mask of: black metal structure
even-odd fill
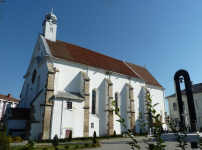
[[[191,128],[192,131],[196,131],[197,129],[197,122],[195,109],[193,95],[192,90],[192,86],[191,84],[189,75],[187,71],[185,70],[180,70],[176,72],[174,76],[175,90],[178,103],[179,113],[180,117],[180,121],[179,123],[180,129],[183,129],[184,127],[184,117],[182,116],[183,110],[183,106],[181,92],[180,88],[179,77],[182,76],[184,77],[185,87],[187,99],[188,105],[189,113]]]

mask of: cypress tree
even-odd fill
[[[6,134],[7,132],[7,126],[6,122],[3,126],[3,133]]]
[[[70,135],[69,133],[68,141],[71,142],[72,140],[72,130],[70,130]]]
[[[96,136],[96,132],[94,130],[93,139],[93,143],[96,144],[97,144]]]
[[[59,140],[57,134],[56,134],[53,139],[52,144],[55,148],[56,147],[59,145]]]
[[[116,131],[114,129],[114,137],[116,137]]]

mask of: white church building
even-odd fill
[[[19,118],[11,121],[15,122],[22,122],[21,125],[16,126],[15,123],[10,123],[13,113],[11,108],[11,114],[7,115],[8,128],[16,128],[25,129],[25,135],[26,139],[32,138],[35,139],[52,139],[57,134],[59,138],[63,138],[68,137],[71,129],[74,137],[86,137],[93,136],[93,132],[96,131],[97,135],[112,135],[115,129],[117,135],[126,130],[117,120],[119,119],[113,111],[112,100],[116,100],[116,106],[120,108],[120,114],[126,121],[125,123],[128,129],[132,129],[135,132],[140,132],[138,116],[141,111],[147,123],[145,94],[149,92],[152,96],[153,103],[160,103],[156,107],[157,112],[163,116],[165,108],[164,89],[150,73],[146,68],[110,57],[79,46],[56,40],[57,27],[58,23],[56,23],[57,18],[52,11],[45,16],[43,24],[43,33],[38,36],[30,62],[26,73],[24,76],[25,79],[21,94],[21,100],[17,108],[22,111],[29,110],[29,118],[22,121]],[[164,117],[161,117],[161,121],[164,122]]]

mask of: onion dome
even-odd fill
[[[52,19],[54,23],[57,19],[57,18],[53,13],[53,6],[52,4],[52,8],[51,12],[46,14],[45,18],[48,20]]]

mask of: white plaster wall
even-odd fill
[[[43,119],[42,115],[44,112],[44,106],[40,106],[40,104],[44,104],[45,96],[45,90],[43,90],[34,102],[33,104],[35,107],[36,113],[35,111],[34,116],[37,122],[38,121],[40,122],[38,123],[33,123],[31,124],[31,128],[30,132],[32,136],[33,139],[39,139],[39,133],[42,133],[42,129],[43,121],[42,123]]]
[[[170,112],[169,116],[173,118],[178,118],[180,121],[179,112],[179,106],[177,109],[177,111],[174,111],[173,107],[173,103],[175,103],[176,102],[178,107],[178,102],[177,103],[176,97],[172,97],[170,98],[166,98],[168,99],[169,107],[169,112]],[[202,93],[195,93],[193,94],[195,109],[197,119],[198,127],[200,127],[201,126],[199,122],[199,120],[200,122],[199,117],[202,117],[202,109],[198,108],[197,108],[196,104],[197,106],[196,101],[197,99],[201,99],[202,101]],[[182,95],[182,101],[184,102],[186,113],[189,114],[189,113],[187,98],[185,95]],[[188,122],[189,127],[190,125],[190,119],[189,115],[187,116]]]
[[[32,55],[30,63],[28,67],[27,73],[28,72],[29,72],[29,76],[28,74],[25,79],[23,88],[21,94],[21,100],[22,100],[17,107],[28,108],[30,108],[30,103],[34,98],[37,94],[36,92],[37,82],[38,77],[40,74],[40,84],[39,91],[44,88],[46,84],[47,74],[48,70],[47,69],[47,64],[46,64],[48,60],[46,58],[37,64],[37,56],[41,56],[41,52],[43,52],[43,56],[45,56],[47,54],[45,50],[44,44],[40,36],[39,35]],[[36,69],[36,73],[37,72],[35,81],[32,85],[32,74],[35,69]],[[26,92],[27,86],[29,83],[29,87],[27,99],[25,98],[26,96]]]
[[[90,104],[89,102],[90,107],[89,112],[92,112],[91,108],[92,102],[92,90],[96,88],[99,92],[99,110],[97,115],[100,119],[99,124],[100,128],[99,129],[99,134],[104,135],[106,134],[108,119],[108,113],[106,110],[109,108],[105,105],[108,103],[107,90],[107,83],[105,80],[106,77],[111,79],[113,86],[113,97],[116,92],[120,93],[120,113],[123,118],[125,118],[126,122],[127,128],[130,128],[130,119],[127,118],[131,115],[126,111],[129,111],[130,102],[129,99],[129,92],[127,88],[126,83],[130,83],[133,87],[135,104],[135,108],[136,132],[139,132],[139,123],[138,121],[139,111],[144,112],[144,92],[142,86],[144,85],[145,81],[139,79],[133,78],[129,79],[124,75],[113,73],[110,77],[107,75],[105,70],[100,69],[92,67],[88,67],[84,65],[58,59],[54,59],[55,65],[60,71],[56,76],[57,80],[56,78],[57,83],[55,85],[55,94],[57,91],[80,92],[83,96],[83,78],[80,72],[85,70],[90,78]],[[159,102],[162,104],[156,109],[164,109],[163,96],[163,90],[159,88],[159,89],[149,85],[146,86],[153,89],[152,94],[156,100],[153,102]],[[120,124],[116,121],[118,118],[114,116],[114,128],[119,135],[123,131],[125,131],[124,127],[120,126]],[[160,110],[157,111],[160,112]]]
[[[45,38],[51,40],[52,41],[56,41],[56,34],[57,30],[56,32],[57,28],[57,26],[58,25],[54,24],[51,26],[49,23],[49,21],[46,21],[45,25],[44,23],[45,29]],[[53,32],[50,32],[50,28],[52,27],[53,28]]]
[[[160,103],[156,106],[155,107],[156,111],[156,115],[159,114],[161,115],[160,111],[162,110],[162,117],[163,115],[162,119],[162,122],[165,122],[164,116],[165,116],[164,114],[166,110],[165,109],[164,93],[164,89],[159,87],[157,87],[150,85],[146,84],[147,89],[150,91],[150,95],[153,97],[151,97],[152,101],[152,105],[157,104],[155,103]],[[163,128],[167,128],[166,124],[163,124]]]
[[[26,121],[28,120],[21,120],[9,119],[11,120],[7,120],[7,136],[9,134],[9,130],[10,128],[15,129],[25,129]],[[14,132],[13,131],[12,136],[19,135],[25,132]]]
[[[72,137],[83,137],[83,131],[84,121],[83,117],[84,115],[84,111],[83,109],[84,103],[83,101],[79,101],[71,100],[69,101],[72,101],[72,105],[73,109],[67,109],[67,100],[63,99],[60,99],[56,98],[56,99],[54,102],[53,111],[52,124],[51,135],[51,139],[57,134],[59,138],[65,138],[65,134],[67,129],[72,129],[73,133],[72,132]]]
[[[46,64],[47,62],[45,61],[41,64],[37,64],[37,63],[36,59],[34,62],[33,60],[33,64],[29,71],[30,73],[31,74],[27,77],[26,77],[25,81],[25,85],[22,92],[22,98],[20,99],[23,99],[19,105],[18,106],[18,107],[29,108],[30,108],[30,105],[29,105],[31,102],[36,96],[37,84],[38,76],[40,76],[40,83],[39,90],[37,91],[41,91],[40,90],[45,88],[47,77],[48,70],[47,68],[47,64]],[[34,83],[32,85],[32,74],[35,69],[36,69],[36,78]],[[29,84],[28,95],[26,100],[26,93],[27,85]]]
[[[99,118],[95,115],[91,115],[93,114],[89,113],[89,137],[93,137],[93,134],[95,130],[96,132],[96,136],[99,136]],[[94,123],[94,128],[91,128],[91,123]]]

